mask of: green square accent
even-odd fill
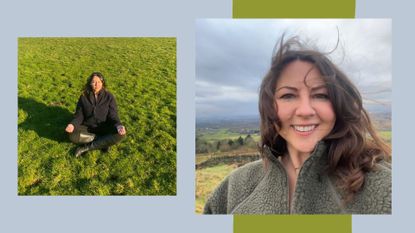
[[[355,0],[297,0],[293,1],[287,0],[282,1],[280,0],[233,0],[233,18],[355,18]]]
[[[280,232],[287,233],[334,233],[332,232],[341,233],[352,233],[352,215],[234,215],[234,233],[253,233],[251,232],[270,233]]]

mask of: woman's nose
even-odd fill
[[[309,97],[302,97],[304,98],[300,98],[300,100],[296,110],[296,115],[304,117],[309,117],[315,115],[315,110],[312,105],[311,100]]]

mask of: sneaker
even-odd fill
[[[84,147],[78,147],[75,152],[75,157],[79,157],[85,153],[85,152],[89,151],[89,148],[86,146],[82,146]]]

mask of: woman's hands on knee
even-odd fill
[[[125,135],[126,134],[126,130],[124,126],[120,125],[118,127],[117,125],[117,130],[119,135]]]
[[[66,132],[71,133],[73,132],[75,127],[74,126],[73,124],[68,124],[66,128],[65,129]]]

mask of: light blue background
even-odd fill
[[[393,187],[392,196],[392,215],[388,216],[353,216],[353,233],[366,233],[415,232],[414,211],[415,213],[415,184],[413,171],[415,162],[414,150],[412,146],[414,137],[415,127],[414,119],[415,113],[414,95],[415,81],[415,67],[414,62],[415,46],[414,13],[415,5],[415,1],[360,0],[356,0],[356,18],[392,18],[392,70],[392,130],[393,134],[392,139],[392,156],[393,160],[392,177],[392,183]]]
[[[74,0],[65,2],[53,0],[23,1],[0,2],[0,51],[1,77],[0,90],[1,122],[0,177],[1,183],[0,232],[175,232],[223,232],[232,233],[232,216],[203,216],[195,214],[194,137],[195,118],[194,109],[194,78],[195,74],[194,51],[194,29],[195,19],[201,17],[232,17],[231,0],[190,1],[163,1],[159,0],[145,1],[127,1],[123,0],[113,1],[104,0],[98,1]],[[126,36],[130,37],[153,36],[177,37],[177,125],[178,129],[177,152],[177,196],[163,197],[25,197],[17,196],[17,36],[61,36],[65,37],[80,36]]]
[[[0,157],[0,232],[177,232],[232,232],[232,216],[200,216],[194,214],[194,78],[195,74],[194,57],[194,18],[232,18],[231,0],[199,0],[189,1],[181,0],[169,1],[155,0],[151,1],[101,0],[87,1],[75,0],[66,2],[49,0],[18,0],[0,3],[0,62],[1,66],[0,101],[1,110]],[[17,38],[21,36],[162,36],[177,37],[178,118],[178,147],[177,162],[178,168],[177,196],[171,197],[17,197]],[[415,69],[413,56],[415,48],[414,15],[415,4],[411,1],[365,0],[356,0],[356,18],[392,18],[393,30],[393,113],[392,117],[393,129],[393,214],[389,216],[353,216],[353,233],[413,232],[415,227],[413,220],[415,190],[412,171],[415,161],[414,153],[411,145],[415,126],[413,119],[415,114],[414,105]]]

